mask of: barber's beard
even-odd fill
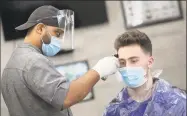
[[[49,44],[51,41],[50,35],[46,33],[42,38],[42,39],[45,44]]]

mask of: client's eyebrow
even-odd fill
[[[134,56],[131,57],[127,59],[138,59],[140,57]]]
[[[139,57],[135,56],[131,56],[133,57],[129,57],[128,60],[137,59],[139,59]],[[124,61],[126,59],[122,58],[119,58],[119,61]]]

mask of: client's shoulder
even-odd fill
[[[167,81],[163,79],[159,79],[156,83],[157,83],[155,89],[154,96],[154,100],[158,101],[156,102],[161,102],[167,104],[176,104],[180,102],[186,101],[186,92],[183,90],[175,86],[174,86]]]
[[[163,79],[159,79],[156,83],[156,86],[154,91],[153,98],[152,100],[153,104],[158,104],[153,106],[158,106],[162,109],[164,109],[165,113],[173,112],[175,114],[180,115],[184,113],[182,112],[186,112],[186,92],[177,87],[173,86],[168,82]]]

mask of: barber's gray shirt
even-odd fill
[[[2,92],[3,97],[8,108],[10,116],[72,116],[72,113],[70,109],[64,109],[61,111],[69,86],[69,84],[64,76],[63,76],[58,72],[50,61],[46,57],[42,55],[41,51],[37,48],[29,44],[22,44],[15,49],[5,68],[3,72],[1,84]]]

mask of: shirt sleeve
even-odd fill
[[[69,84],[64,76],[62,76],[50,62],[46,59],[39,59],[33,64],[27,74],[26,83],[31,90],[32,91],[39,96],[45,101],[50,104],[54,107],[58,109],[58,110],[62,110],[63,109],[63,105],[67,92],[68,92]]]

